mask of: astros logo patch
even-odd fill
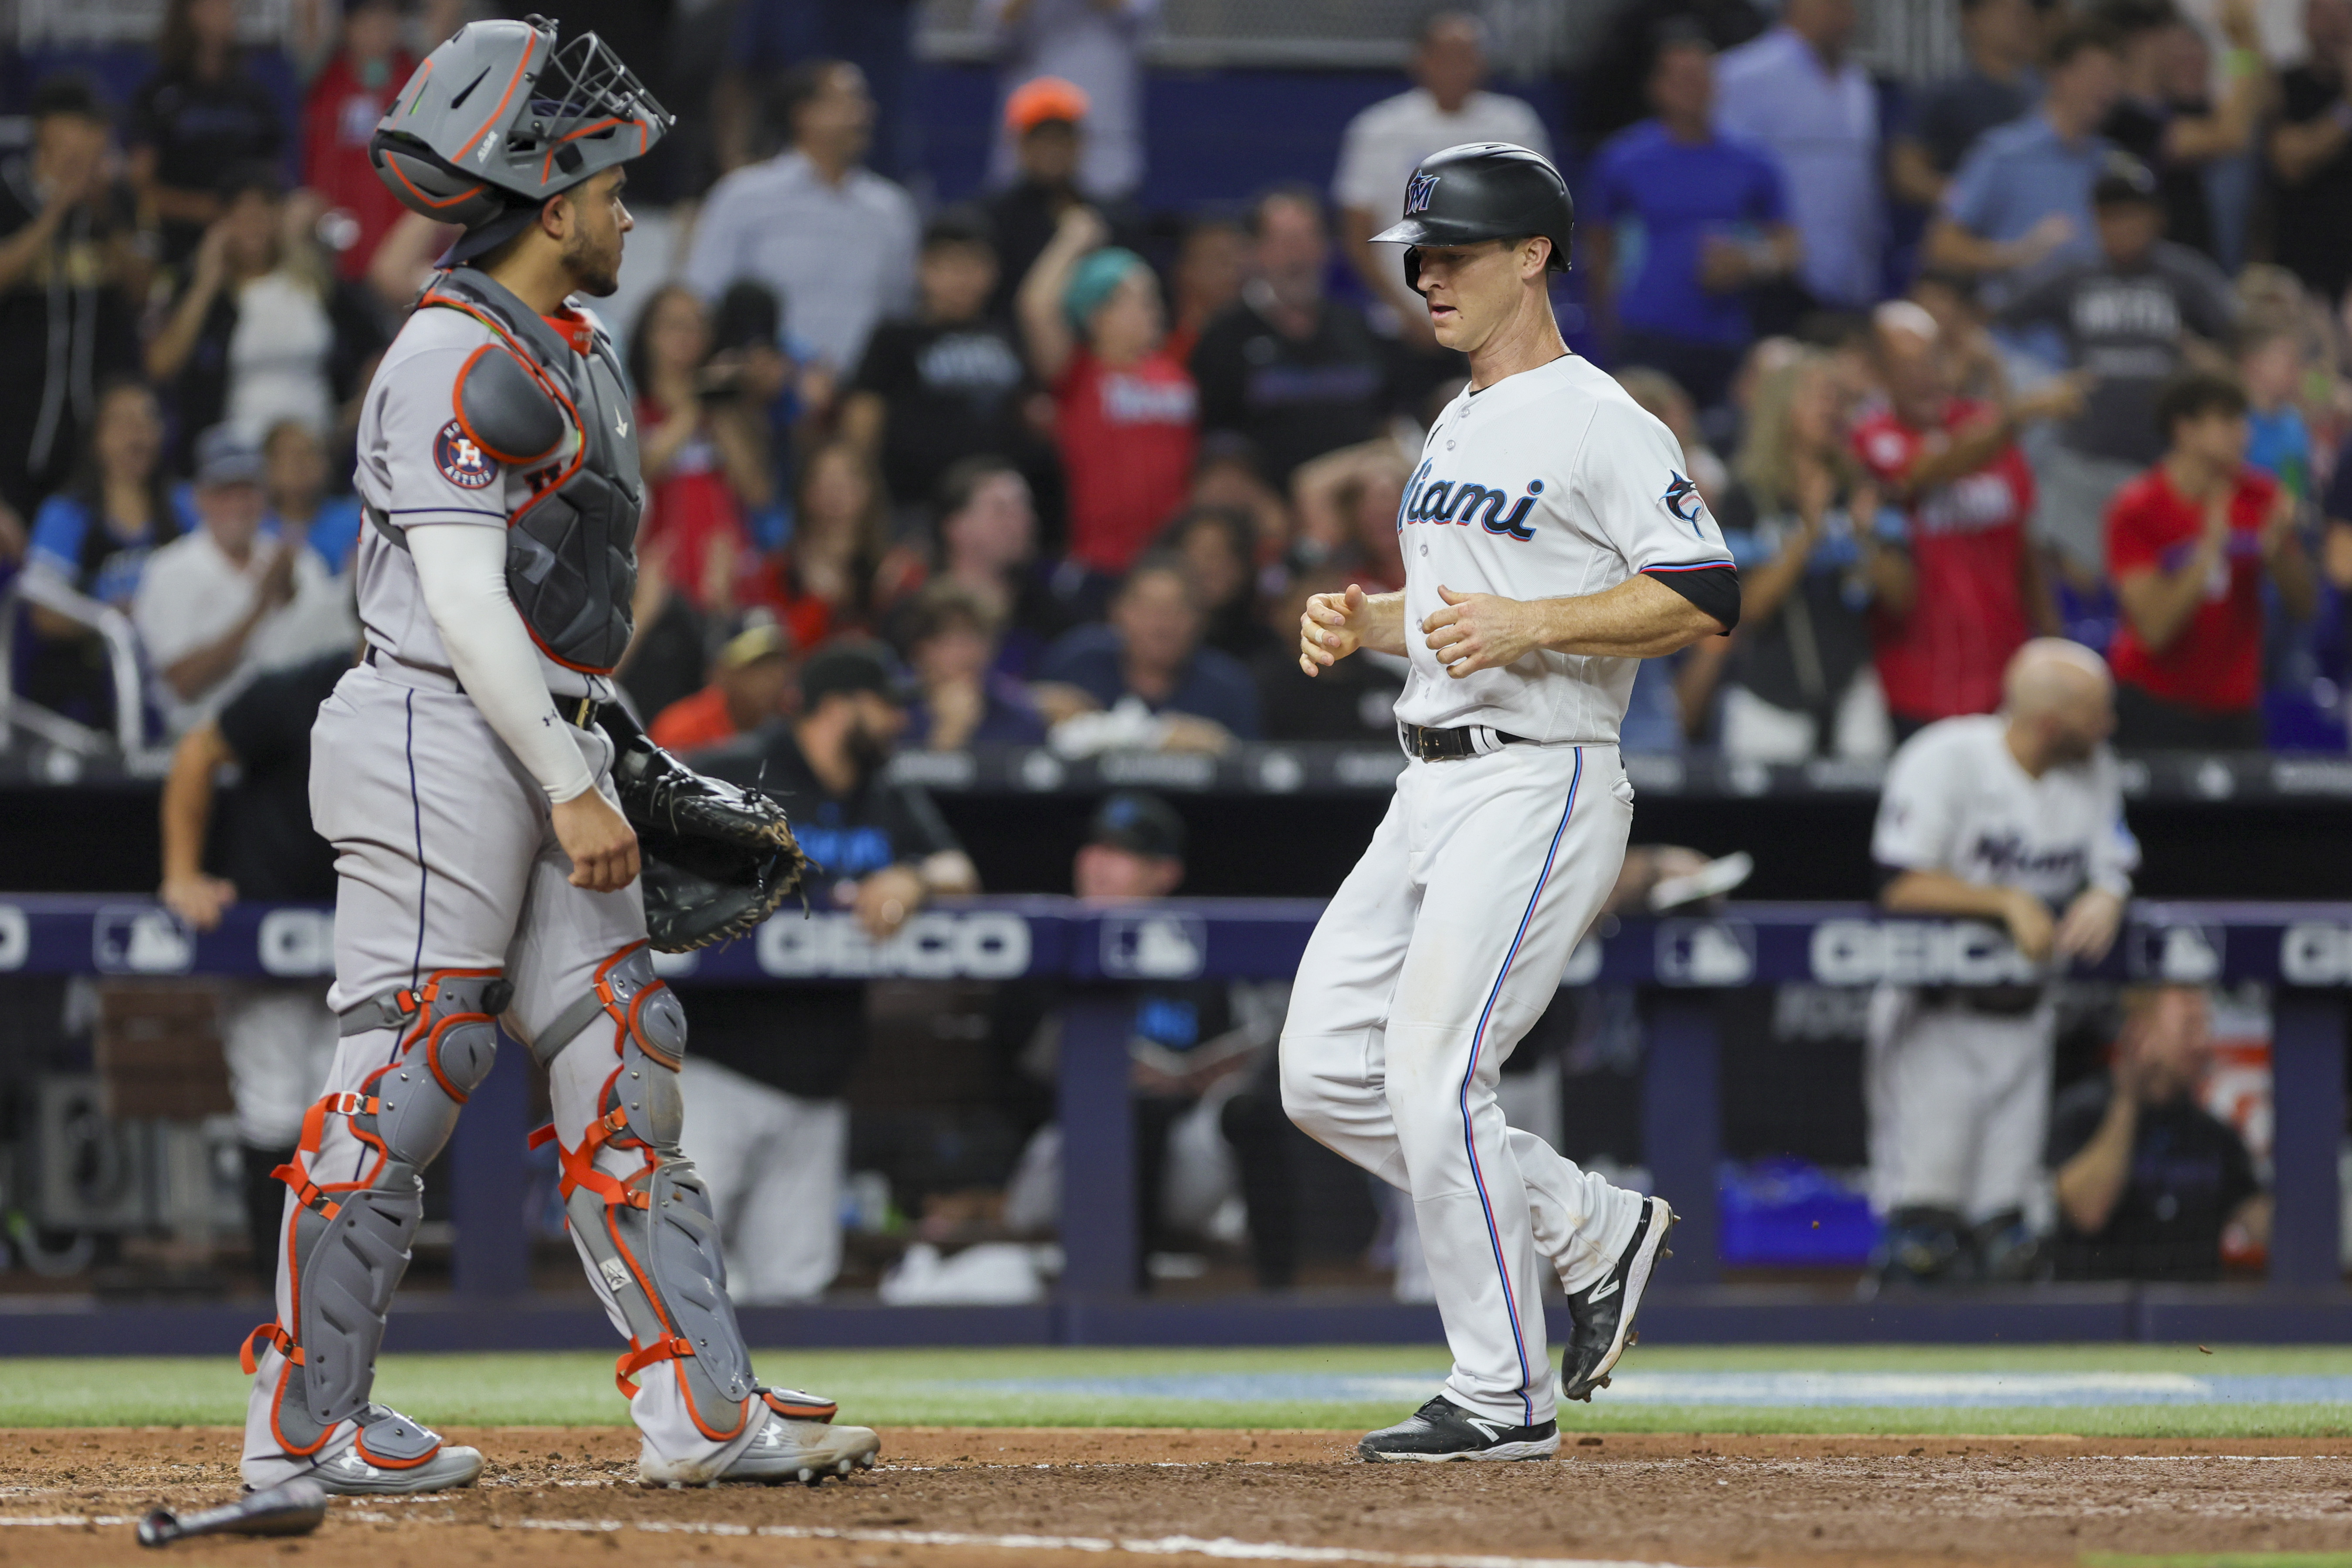
[[[454,418],[441,428],[435,443],[435,461],[441,474],[452,483],[468,490],[484,489],[499,477],[499,465],[465,433]]]
[[[1438,182],[1439,175],[1417,173],[1410,178],[1402,215],[1408,216],[1425,212],[1429,206]]]

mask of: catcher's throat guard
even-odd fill
[[[639,837],[642,882],[649,945],[658,952],[682,952],[750,933],[795,893],[805,906],[804,879],[816,868],[797,845],[782,807],[762,793],[702,776],[649,740],[618,705],[607,705],[598,719],[616,745],[612,777],[624,816]]]

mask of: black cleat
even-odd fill
[[[1664,1198],[1653,1196],[1644,1199],[1644,1216],[1613,1269],[1601,1281],[1567,1299],[1571,1329],[1563,1354],[1559,1397],[1590,1403],[1594,1389],[1610,1385],[1610,1373],[1624,1352],[1638,1340],[1633,1325],[1639,1304],[1659,1258],[1672,1256],[1664,1246],[1676,1217]]]
[[[1404,1423],[1368,1434],[1359,1444],[1359,1453],[1367,1460],[1384,1462],[1425,1462],[1551,1458],[1559,1445],[1556,1422],[1549,1421],[1534,1426],[1512,1426],[1471,1414],[1441,1395],[1431,1399]]]

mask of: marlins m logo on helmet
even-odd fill
[[[1403,209],[1403,216],[1409,216],[1427,212],[1440,177],[1434,174],[1416,173],[1409,179]]]

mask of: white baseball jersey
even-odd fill
[[[2027,774],[2008,748],[2002,715],[1955,717],[1928,725],[1898,749],[1888,770],[1873,840],[1873,858],[1890,868],[1943,871],[1973,884],[2020,887],[2057,907],[2089,885],[2127,896],[2140,851],[2125,821],[2116,759],[2104,746],[2085,763],[2049,768],[2037,779]]]
[[[1691,570],[1733,564],[1719,529],[1685,474],[1684,456],[1674,435],[1589,360],[1571,354],[1456,397],[1433,425],[1399,511],[1397,526],[1406,568],[1405,609],[1411,672],[1395,710],[1401,720],[1425,726],[1486,725],[1543,743],[1614,744],[1639,661],[1535,650],[1506,668],[1449,677],[1418,628],[1443,604],[1438,587],[1527,600],[1597,595],[1643,571]]]
[[[362,500],[399,528],[457,523],[502,529],[532,492],[529,473],[501,464],[466,437],[455,416],[455,390],[458,374],[474,352],[497,340],[491,329],[461,310],[432,306],[415,310],[388,349],[363,401],[357,436],[356,488]],[[356,567],[359,615],[370,643],[405,663],[446,671],[452,666],[422,594],[413,560],[373,526],[362,526]],[[566,668],[541,653],[539,662],[550,691],[556,696],[610,695],[609,682]],[[561,468],[580,444],[580,432],[569,428],[557,453],[541,467]]]

